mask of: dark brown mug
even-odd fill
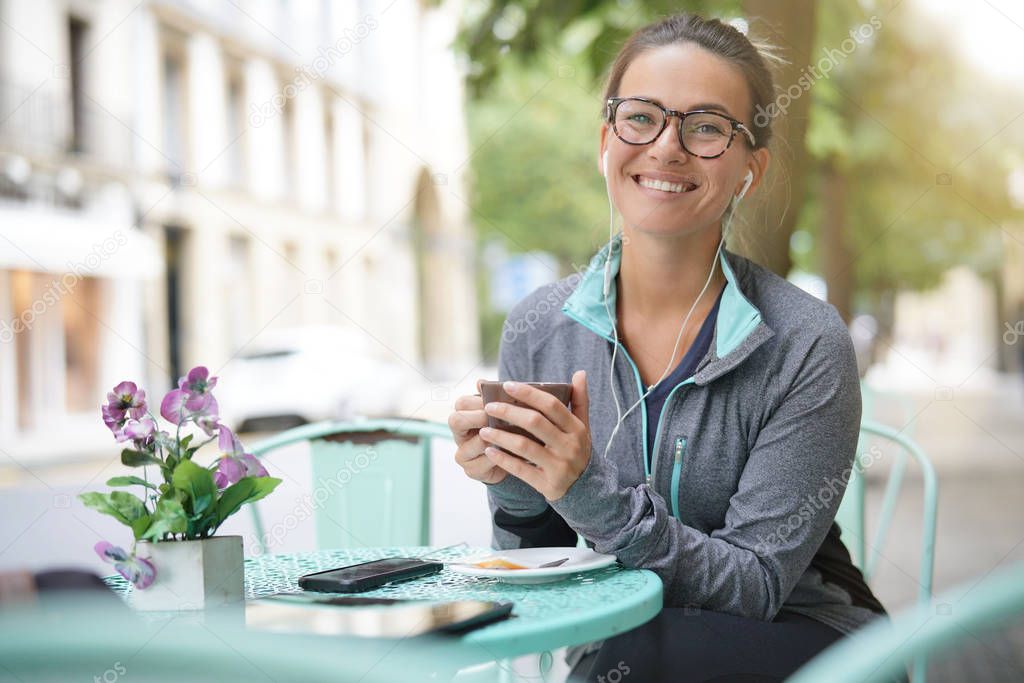
[[[500,402],[529,408],[529,406],[511,397],[503,388],[503,382],[497,381],[481,381],[479,385],[484,404],[492,402]],[[549,382],[521,382],[553,395],[569,408],[572,391],[572,385],[567,383]],[[500,429],[527,437],[539,443],[543,443],[524,429],[488,414],[487,419],[488,426],[495,429]]]

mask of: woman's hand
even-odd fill
[[[483,409],[483,398],[479,394],[460,396],[455,403],[455,411],[448,417],[448,424],[458,447],[455,456],[455,460],[470,478],[488,484],[497,484],[507,477],[507,472],[499,467],[483,456],[486,445],[479,435],[479,429],[486,425],[487,417]]]
[[[487,404],[485,412],[524,429],[544,443],[540,445],[526,437],[502,430],[483,427],[478,435],[490,445],[484,452],[487,459],[503,471],[512,474],[528,484],[550,501],[561,498],[588,466],[591,455],[591,437],[588,420],[588,398],[585,371],[577,371],[572,378],[571,410],[550,394],[527,384],[506,382],[504,388],[513,398],[531,407],[522,407],[496,402]]]

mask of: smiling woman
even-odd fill
[[[641,29],[628,40],[610,68],[597,154],[610,200],[623,222],[585,273],[539,289],[511,310],[503,336],[498,372],[515,404],[459,397],[449,423],[459,447],[454,458],[470,477],[487,484],[497,548],[575,545],[577,533],[597,552],[615,555],[624,566],[655,570],[665,585],[665,608],[656,620],[609,641],[575,668],[576,675],[595,681],[624,661],[638,680],[781,680],[831,643],[885,613],[850,560],[834,520],[853,463],[861,412],[858,372],[850,335],[836,310],[747,259],[723,249],[734,209],[747,193],[756,191],[770,163],[771,120],[753,115],[768,106],[775,90],[763,54],[741,32],[719,21],[682,13]],[[526,382],[563,382],[572,377],[569,407]],[[525,431],[533,437],[485,427],[488,414]]]

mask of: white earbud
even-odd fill
[[[605,150],[602,157],[603,163],[603,175],[607,182],[608,172],[608,152],[609,151]]]
[[[750,187],[753,181],[754,177],[752,171],[748,170],[744,180],[744,184],[741,190],[734,200],[737,202],[743,198]]]

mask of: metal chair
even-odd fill
[[[1016,564],[989,577],[976,585],[969,583],[952,589],[937,597],[935,610],[916,605],[890,622],[879,620],[847,638],[842,639],[809,662],[789,679],[787,683],[816,683],[823,680],[832,683],[865,683],[890,680],[903,674],[907,662],[913,658],[920,662],[926,654],[939,650],[950,651],[952,646],[978,636],[978,630],[990,631],[1005,625],[1024,614],[1024,564]]]
[[[861,426],[861,437],[858,444],[858,452],[844,498],[837,513],[836,519],[842,532],[841,538],[850,550],[855,562],[868,583],[873,575],[886,540],[902,484],[908,458],[913,458],[921,468],[924,486],[922,548],[919,576],[918,607],[926,607],[931,603],[934,562],[938,493],[937,476],[929,458],[917,444],[894,428],[865,420]],[[867,445],[872,438],[882,438],[894,443],[899,449],[887,482],[877,526],[870,547],[867,542],[865,507],[864,454],[870,452]],[[925,662],[923,658],[915,664],[914,679],[919,683],[925,681]]]
[[[35,681],[103,680],[109,683],[135,681],[154,683],[189,681],[212,683],[247,683],[255,680],[300,681],[315,683],[355,681],[383,683],[398,680],[439,680],[428,675],[433,671],[454,671],[458,662],[448,663],[451,656],[437,645],[437,637],[402,643],[364,638],[277,633],[246,628],[243,608],[187,612],[144,619],[128,610],[111,608],[110,602],[68,591],[57,599],[0,610],[0,680]]]
[[[430,500],[430,447],[432,438],[452,439],[448,425],[416,419],[397,418],[342,422],[322,422],[289,429],[256,445],[251,452],[259,458],[291,444],[309,442],[313,478],[311,497],[315,512],[316,542],[318,548],[373,546],[424,546],[429,544]],[[260,551],[266,551],[266,540],[258,506],[251,505]]]

